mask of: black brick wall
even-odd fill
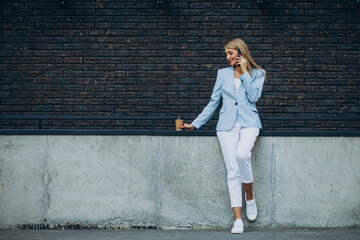
[[[16,0],[1,2],[0,57],[1,85],[0,90],[1,104],[1,115],[153,115],[175,116],[179,114],[190,119],[196,116],[208,102],[216,76],[217,69],[227,66],[223,49],[224,43],[233,38],[240,37],[247,43],[255,61],[267,71],[268,80],[264,88],[262,98],[257,104],[266,130],[358,130],[360,121],[333,121],[337,117],[358,117],[360,110],[360,50],[360,7],[355,0],[267,1],[260,7],[253,1],[191,0],[164,0],[164,5],[160,8],[155,0],[95,0],[65,0],[65,6],[54,0]],[[48,120],[42,122],[43,128],[139,128],[148,126],[149,120]],[[2,128],[37,128],[38,120],[1,120]],[[330,121],[300,120],[266,120],[267,116],[298,116],[330,117]],[[157,121],[159,129],[173,125],[168,121]],[[213,128],[217,120],[212,120],[203,129]]]

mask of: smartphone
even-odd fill
[[[242,57],[241,52],[240,54],[240,50],[238,50],[239,54],[238,53],[238,57]],[[240,64],[236,64],[239,66],[240,66]]]

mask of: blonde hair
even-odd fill
[[[255,62],[251,56],[250,52],[246,44],[242,39],[238,38],[230,40],[226,43],[225,48],[235,49],[241,52],[239,52],[248,62],[248,66],[247,66],[249,74],[252,76],[252,69],[256,68],[257,70],[258,68],[263,75],[265,75],[264,74],[261,67],[257,64]]]

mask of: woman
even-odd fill
[[[235,218],[234,226],[231,231],[233,233],[242,233],[244,229],[241,217],[242,197],[242,184],[245,190],[246,216],[250,221],[254,221],[257,216],[257,208],[253,191],[253,176],[251,162],[251,151],[262,126],[260,120],[255,104],[260,98],[265,78],[265,71],[254,62],[244,41],[240,39],[233,39],[225,45],[226,58],[229,63],[230,67],[218,70],[216,82],[209,102],[200,115],[190,124],[185,123],[182,129],[189,130],[198,129],[206,123],[214,114],[221,101],[223,103],[219,113],[219,120],[216,127],[217,135],[221,148],[227,171],[227,175],[228,185],[231,203]]]

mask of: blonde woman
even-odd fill
[[[251,162],[251,151],[262,126],[255,103],[257,102],[261,95],[266,73],[252,58],[247,46],[243,40],[239,39],[234,39],[225,44],[226,59],[231,67],[219,69],[213,91],[209,102],[205,108],[191,124],[185,123],[182,129],[189,130],[198,129],[211,119],[222,100],[222,106],[219,113],[219,118],[216,129],[227,171],[228,186],[232,208],[234,213],[235,220],[231,233],[242,233],[244,230],[243,222],[241,218],[242,198],[242,185],[245,189],[246,215],[249,221],[254,221],[257,217],[257,207],[253,190],[253,176]]]

